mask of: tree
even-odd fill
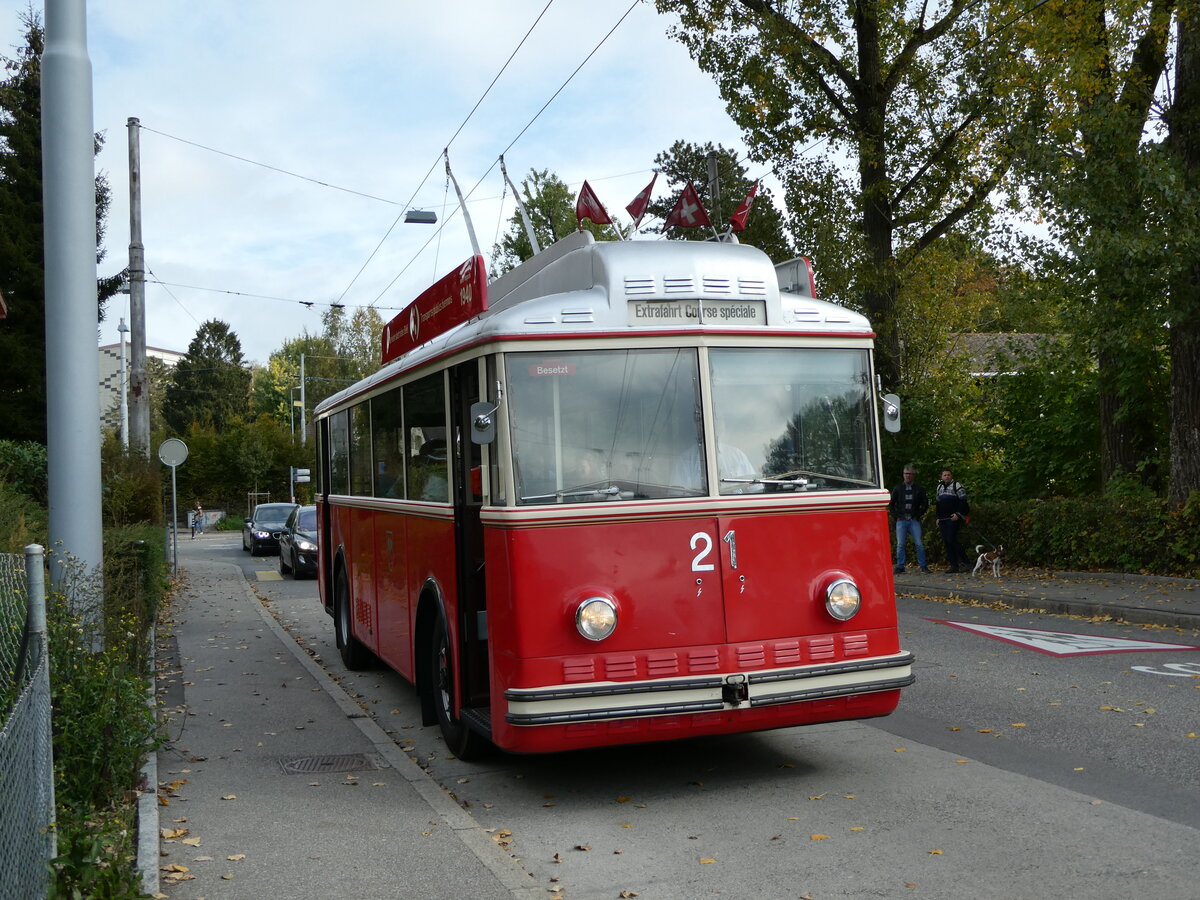
[[[542,250],[579,228],[575,215],[576,194],[557,175],[545,170],[531,169],[529,175],[523,179],[519,188],[525,208]],[[491,278],[498,277],[534,255],[519,209],[510,216],[508,231],[493,248],[491,256]],[[582,227],[599,240],[611,240],[617,237],[611,226],[597,225],[589,220]],[[615,210],[607,208],[611,217]]]
[[[1169,144],[1181,193],[1186,200],[1178,211],[1172,243],[1172,259],[1176,262],[1170,292],[1170,342],[1171,468],[1168,500],[1180,505],[1200,491],[1200,393],[1195,387],[1196,372],[1200,372],[1200,238],[1200,110],[1200,4],[1195,0],[1181,0],[1178,13],[1175,99],[1167,120],[1170,128]]]
[[[8,308],[8,316],[0,326],[0,359],[4,359],[4,373],[0,398],[0,433],[13,440],[46,441],[45,312],[41,137],[40,66],[45,37],[40,18],[31,11],[22,14],[25,42],[14,58],[0,57],[6,76],[0,83],[0,223],[0,288]],[[104,258],[103,239],[110,193],[105,176],[96,177],[97,261]],[[105,302],[116,292],[123,276],[117,275],[98,281],[98,317],[102,319]],[[102,147],[103,137],[96,135],[96,153]]]
[[[216,320],[209,320],[200,326],[185,355],[175,367],[171,384],[167,387],[164,409],[165,424],[177,434],[184,434],[193,423],[210,426],[219,431],[247,414],[250,372],[246,365],[239,340],[226,323]]]
[[[1159,211],[1176,207],[1166,176],[1166,157],[1160,148],[1156,88],[1164,72],[1174,0],[1057,0],[1038,9],[1030,35],[1039,62],[1047,110],[1046,127],[1017,168],[1038,207],[1045,211],[1055,239],[1066,252],[1058,257],[1074,289],[1070,329],[1090,350],[1099,364],[1101,469],[1105,482],[1118,474],[1135,474],[1151,487],[1161,486],[1165,457],[1167,371],[1166,356],[1167,234],[1178,226]]]
[[[795,241],[815,256],[826,294],[863,310],[879,334],[877,366],[887,387],[897,384],[902,366],[895,312],[903,281],[921,255],[944,235],[988,220],[989,199],[1032,129],[1022,124],[1037,95],[1036,82],[1024,71],[1026,56],[1013,50],[1019,31],[1001,26],[1004,7],[953,0],[931,9],[888,0],[863,0],[851,5],[829,2],[801,4],[772,0],[656,0],[657,9],[681,19],[670,33],[686,46],[701,69],[713,75],[755,163],[770,163],[783,183]]]
[[[700,145],[677,140],[669,149],[656,155],[654,162],[656,167],[667,179],[672,192],[667,198],[651,202],[647,209],[647,215],[665,219],[677,201],[679,193],[689,181],[693,183],[718,232],[724,231],[726,221],[754,185],[734,151],[711,143]],[[759,247],[776,263],[794,258],[797,253],[786,232],[781,214],[775,205],[772,192],[767,188],[760,186],[747,221],[746,230],[737,235],[739,242]],[[712,236],[712,230],[672,227],[668,236],[672,238],[704,240]],[[708,158],[712,153],[716,156],[721,209],[717,210],[708,176]]]

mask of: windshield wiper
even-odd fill
[[[875,482],[836,475],[806,470],[794,470],[771,477],[759,480],[743,479],[720,479],[724,481],[730,481],[744,483],[752,483],[797,484],[808,484],[808,480],[797,476],[806,476],[813,478],[824,479],[868,487],[876,487]]]
[[[582,487],[558,491],[550,494],[523,496],[519,498],[524,502],[555,499],[578,496],[619,496],[621,492],[620,488],[612,485],[605,488],[590,488]]]

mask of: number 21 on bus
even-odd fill
[[[384,328],[382,369],[322,403],[317,409],[320,594],[345,665],[355,669],[380,659],[416,685],[426,725],[439,724],[450,752],[466,759],[492,744],[513,752],[544,752],[766,729],[887,715],[913,679],[913,657],[899,645],[878,427],[899,428],[899,400],[875,398],[871,326],[862,316],[815,298],[806,259],[774,266],[760,250],[731,242],[599,241],[579,231],[489,284],[478,255],[424,292]]]

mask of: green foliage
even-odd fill
[[[963,543],[974,545],[983,534],[993,543],[1005,545],[1007,558],[1013,566],[1066,571],[1113,571],[1196,577],[1200,572],[1200,508],[1175,508],[1159,497],[1088,497],[1026,501],[972,502],[971,525],[964,530]],[[926,542],[940,556],[940,540]]]
[[[163,411],[166,424],[175,436],[185,433],[190,425],[197,423],[223,428],[235,418],[247,414],[251,372],[246,367],[239,340],[226,323],[210,319],[200,327],[189,345],[187,353],[176,365],[171,382],[167,388]]]
[[[48,900],[140,900],[147,897],[140,889],[140,881],[134,869],[136,858],[135,815],[132,807],[97,815],[87,821],[73,816],[57,821],[57,840],[59,855],[52,861]]]
[[[20,554],[24,552],[24,547],[32,543],[46,544],[48,531],[47,514],[45,506],[34,501],[22,490],[11,483],[0,480],[0,552]]]
[[[5,76],[0,82],[0,223],[0,288],[9,311],[0,330],[0,357],[3,361],[3,374],[0,378],[0,435],[12,440],[46,442],[45,288],[42,189],[40,65],[44,44],[42,21],[31,5],[20,17],[25,30],[25,44],[18,48],[14,58],[0,57]],[[104,258],[103,239],[110,192],[105,175],[96,177],[97,262]],[[99,280],[97,288],[98,316],[102,319],[105,303],[116,292],[120,275]],[[103,144],[103,136],[98,134],[94,145],[97,154]]]
[[[157,459],[149,459],[136,452],[126,450],[112,433],[107,433],[102,444],[102,505],[103,521],[106,526],[122,527],[140,523],[162,524],[162,491],[160,474],[161,466]]]
[[[545,248],[568,235],[579,227],[575,214],[576,195],[557,175],[545,170],[531,169],[529,175],[522,180],[520,188],[521,198],[541,248]],[[495,278],[534,256],[519,209],[514,211],[509,221],[509,230],[493,248],[491,258],[491,276]],[[589,220],[582,227],[599,240],[611,240],[617,237],[611,226],[597,225]],[[605,204],[610,217],[617,214]]]
[[[43,504],[48,503],[48,491],[47,474],[48,462],[47,449],[43,444],[32,441],[22,441],[0,440],[0,480],[17,486],[36,502]]]

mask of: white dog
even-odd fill
[[[990,564],[993,576],[999,578],[1001,563],[1004,554],[1004,547],[1000,544],[990,551],[983,545],[977,545],[975,549],[978,555],[977,561],[972,572],[972,577],[979,575],[985,565]]]

